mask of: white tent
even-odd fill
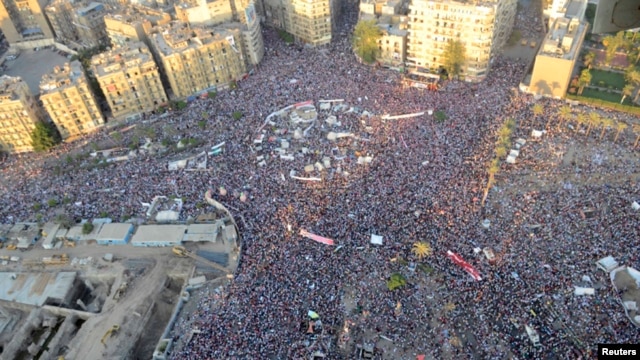
[[[615,269],[619,266],[619,264],[612,256],[608,256],[606,257],[601,259],[596,262],[596,264],[599,268],[608,273]]]
[[[375,235],[376,234],[371,234],[371,238],[370,242],[373,244],[378,245],[382,245],[383,243],[383,236]]]
[[[575,295],[593,295],[595,294],[595,290],[594,288],[590,288],[578,287],[576,285],[574,292]]]

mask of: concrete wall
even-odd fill
[[[2,359],[16,359],[21,349],[27,347],[31,341],[31,331],[41,325],[42,317],[42,311],[39,309],[33,309],[22,323],[22,325],[14,334],[11,341],[6,345],[2,354]]]

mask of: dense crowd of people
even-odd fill
[[[179,321],[172,333],[176,344],[172,359],[307,359],[311,350],[305,323],[309,309],[320,315],[326,334],[336,339],[345,323],[350,323],[353,343],[388,337],[404,356],[379,353],[384,358],[411,358],[408,354],[428,353],[434,358],[548,358],[550,352],[560,359],[585,357],[599,343],[638,343],[638,332],[626,318],[604,273],[596,273],[594,262],[609,254],[625,265],[638,266],[634,249],[640,234],[638,215],[629,205],[640,198],[637,154],[623,141],[605,140],[602,152],[590,149],[591,140],[578,131],[551,126],[541,139],[531,139],[531,129],[544,129],[548,117],[555,118],[561,103],[516,92],[526,64],[496,57],[489,77],[480,84],[448,82],[437,92],[402,87],[400,74],[357,64],[346,39],[334,42],[327,49],[315,50],[284,45],[273,32],[265,32],[267,53],[256,74],[238,83],[238,89],[219,92],[216,97],[198,100],[163,117],[155,116],[115,140],[108,130],[92,136],[87,142],[128,144],[145,133],[156,141],[176,142],[188,138],[198,141],[197,151],[225,141],[225,154],[210,158],[209,171],[167,171],[167,155],[141,153],[131,160],[102,166],[78,166],[89,162],[73,144],[62,145],[53,154],[13,156],[2,162],[0,223],[34,220],[39,212],[45,221],[62,210],[76,219],[108,215],[115,218],[143,217],[142,203],[157,195],[176,194],[184,199],[183,219],[209,210],[200,206],[205,190],[224,186],[230,194],[215,197],[241,215],[242,257],[235,279],[226,289],[197,298],[196,310]],[[338,98],[358,109],[353,114],[319,109],[319,122],[332,113],[342,122],[342,128],[358,136],[329,142],[326,126],[317,126],[299,142],[286,135],[293,145],[318,149],[290,162],[280,160],[267,144],[263,149],[268,165],[258,166],[253,141],[268,114],[294,102]],[[527,139],[515,165],[504,164],[484,206],[481,201],[498,128],[510,117],[519,124],[514,137]],[[417,241],[429,242],[435,252],[423,262],[435,270],[430,274],[408,274],[408,285],[393,292],[385,287],[391,273],[408,273],[402,259],[415,261],[410,248]],[[291,180],[288,173],[320,160],[331,155],[332,166],[321,173],[320,183]],[[477,283],[444,255],[450,249],[472,263],[485,278]],[[413,113],[430,109],[444,112],[447,118],[440,123],[430,116],[384,121],[380,115]],[[585,274],[598,287],[595,297],[573,296],[573,285],[583,284]],[[523,336],[523,324],[530,324],[541,333],[543,346],[537,349]],[[335,240],[339,248],[318,243],[297,235],[300,228]],[[473,249],[491,247],[499,257],[495,267]],[[321,349],[330,359],[349,358],[335,344]],[[534,117],[530,106],[536,101],[544,105],[545,116]],[[370,234],[383,235],[383,246],[370,245]],[[356,164],[359,153],[373,157],[371,164]],[[348,311],[344,300],[353,295],[357,310]],[[49,198],[59,199],[54,209],[46,209]],[[233,194],[248,193],[249,200],[243,203]],[[242,111],[244,118],[233,121],[232,112]],[[486,218],[492,222],[488,230],[479,225]],[[363,109],[376,115],[361,118]],[[624,114],[609,113],[625,122]],[[341,156],[330,153],[336,146]],[[454,304],[447,313],[442,307]]]

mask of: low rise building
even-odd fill
[[[187,229],[187,225],[140,225],[130,241],[133,246],[144,247],[163,247],[180,245]]]
[[[11,77],[3,74],[0,78],[0,151],[15,153],[32,151],[31,134],[35,128],[36,122],[42,120],[42,113],[34,97],[31,93],[27,84],[19,77]]]
[[[168,101],[163,88],[157,66],[147,46],[141,42],[130,42],[125,46],[115,48],[107,52],[94,56],[91,61],[91,68],[107,100],[114,118],[139,118],[142,113],[154,110]]]
[[[586,9],[586,0],[573,0],[568,4],[564,17],[556,19],[542,43],[536,57],[531,75],[526,77],[521,87],[523,91],[539,95],[557,98],[565,97],[575,67],[580,55],[584,39],[588,29],[588,23],[583,20]]]
[[[98,103],[91,89],[80,62],[76,60],[66,64],[62,67],[55,67],[52,73],[44,75],[40,84],[40,99],[50,118],[57,127],[63,140],[70,139],[92,132],[104,124],[104,119],[99,109]]]
[[[130,240],[134,231],[134,227],[133,224],[127,223],[107,223],[102,225],[96,237],[96,240],[99,245],[122,245],[127,244]]]
[[[154,29],[155,33],[150,36],[150,42],[170,86],[174,98],[185,98],[195,94],[226,86],[232,81],[241,79],[247,72],[240,31],[236,28],[227,29],[220,26],[210,29],[189,26],[185,23],[176,21],[166,26]]]

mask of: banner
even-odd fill
[[[470,275],[477,281],[481,281],[482,279],[478,271],[465,261],[457,254],[450,251],[447,251],[447,257],[453,261],[456,264],[461,267]]]
[[[303,229],[300,230],[300,235],[321,243],[329,245],[335,245],[334,240],[323,237],[310,233]]]
[[[300,102],[293,105],[296,109],[306,106],[311,105],[313,105],[313,101],[309,100],[309,101]]]

